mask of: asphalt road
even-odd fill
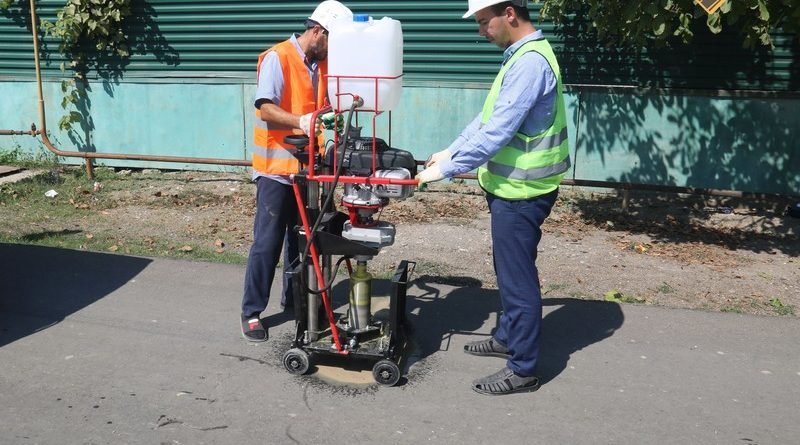
[[[222,444],[245,443],[294,444],[328,443],[555,444],[794,444],[800,442],[800,323],[796,318],[760,317],[557,298],[546,299],[540,375],[545,383],[538,392],[497,397],[479,395],[470,389],[471,381],[502,368],[503,359],[474,357],[462,353],[464,343],[490,335],[500,309],[496,291],[416,281],[409,287],[408,318],[414,332],[403,379],[397,387],[382,387],[361,378],[365,373],[354,363],[345,363],[347,370],[332,375],[325,365],[313,368],[314,374],[296,378],[284,369],[280,359],[289,346],[294,323],[271,302],[265,316],[270,328],[270,341],[256,346],[246,344],[240,333],[238,314],[244,267],[0,244],[0,444]]]

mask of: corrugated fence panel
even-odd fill
[[[302,28],[303,21],[317,5],[317,1],[221,0],[133,0],[135,14],[129,29],[133,55],[125,65],[116,67],[123,80],[164,77],[175,78],[241,78],[251,83],[256,54]],[[775,50],[744,50],[741,45],[741,37],[731,30],[719,35],[712,35],[702,26],[697,26],[694,44],[665,49],[638,51],[632,48],[607,47],[597,43],[585,20],[577,18],[557,28],[546,22],[538,24],[555,46],[567,83],[710,89],[753,89],[797,92],[800,82],[800,46],[796,36],[775,33]],[[466,8],[466,0],[439,0],[355,1],[344,2],[355,12],[367,13],[375,17],[389,16],[402,21],[404,36],[404,68],[406,80],[486,84],[495,75],[501,54],[500,50],[479,36],[474,20],[460,18]],[[29,78],[33,73],[28,1],[17,1],[10,9],[0,12],[0,76]],[[44,38],[45,75],[58,76],[61,60],[56,40]],[[39,0],[36,8],[43,20],[53,20],[64,0]],[[539,5],[532,7],[534,18],[538,16]]]
[[[30,10],[28,2],[19,1],[11,4],[8,9],[0,10],[0,77],[12,77],[17,76],[28,80],[33,79],[34,67],[34,60],[32,39]],[[63,7],[64,2],[51,0],[38,2],[37,11],[41,19],[54,20],[57,8]],[[42,40],[42,46],[48,46],[53,49],[53,54],[57,55],[58,44],[50,40]],[[62,60],[61,57],[51,61],[51,65],[58,71],[58,66]],[[43,57],[48,56],[48,50],[43,50]],[[44,35],[40,32],[40,39],[44,39]]]

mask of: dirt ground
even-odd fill
[[[783,216],[784,203],[749,200],[720,200],[699,197],[646,193],[624,195],[613,191],[589,191],[572,187],[562,187],[558,203],[543,227],[544,235],[539,247],[538,266],[544,296],[615,300],[628,303],[770,315],[798,315],[800,304],[799,238],[800,220]],[[407,257],[418,262],[422,279],[494,287],[496,283],[492,268],[490,220],[484,197],[478,188],[462,186],[439,186],[392,206],[384,214],[386,220],[399,219],[397,242],[384,253]]]
[[[545,224],[538,260],[544,297],[606,299],[627,303],[779,316],[800,315],[800,241],[800,220],[782,215],[788,201],[760,199],[731,199],[638,192],[623,196],[623,192],[562,187],[559,201]],[[252,238],[252,225],[255,188],[246,175],[240,173],[121,171],[114,173],[127,179],[128,186],[120,189],[98,185],[73,204],[87,211],[81,220],[42,223],[49,230],[80,230],[86,233],[116,232],[119,242],[107,249],[116,251],[134,239],[157,246],[170,245],[176,250],[204,246],[218,253],[246,255]],[[370,263],[370,269],[376,276],[389,276],[400,259],[417,262],[413,279],[467,286],[495,287],[488,213],[481,189],[466,184],[438,183],[408,199],[391,202],[383,211],[380,219],[396,224],[396,244],[383,249]],[[172,255],[174,250],[154,248],[151,255]],[[103,199],[105,206],[93,206],[92,200]]]

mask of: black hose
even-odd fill
[[[332,287],[336,277],[338,273],[339,268],[342,262],[353,257],[350,256],[342,256],[336,263],[330,280],[325,286],[325,287],[318,290],[309,289],[307,285],[305,286],[307,291],[308,292],[313,294],[320,295],[324,292],[330,291]]]
[[[315,240],[318,228],[326,211],[331,204],[338,181],[342,171],[345,153],[345,149],[351,125],[353,114],[357,105],[357,101],[353,100],[350,107],[344,129],[341,145],[343,149],[339,159],[337,163],[337,167],[331,187],[331,192],[327,195],[324,203],[320,208],[320,210],[307,241],[303,254],[300,258],[301,264],[305,264],[309,253],[310,247]],[[336,274],[332,274],[331,281],[322,289],[316,291],[308,288],[307,272],[305,267],[301,267],[301,282],[306,291],[313,294],[320,294],[327,291],[330,287],[335,279]],[[342,257],[337,263],[337,269],[342,260],[349,257]],[[334,145],[333,150],[339,149]]]

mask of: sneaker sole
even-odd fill
[[[473,352],[465,349],[464,352],[467,354],[475,356],[484,357],[495,357],[500,358],[509,359],[511,358],[510,354],[500,353],[496,352],[488,353]]]
[[[538,381],[535,386],[515,388],[511,390],[503,392],[497,392],[485,391],[480,389],[475,385],[472,386],[472,389],[476,392],[483,395],[490,395],[495,396],[513,394],[518,393],[533,392],[537,391],[540,387],[540,383]]]

